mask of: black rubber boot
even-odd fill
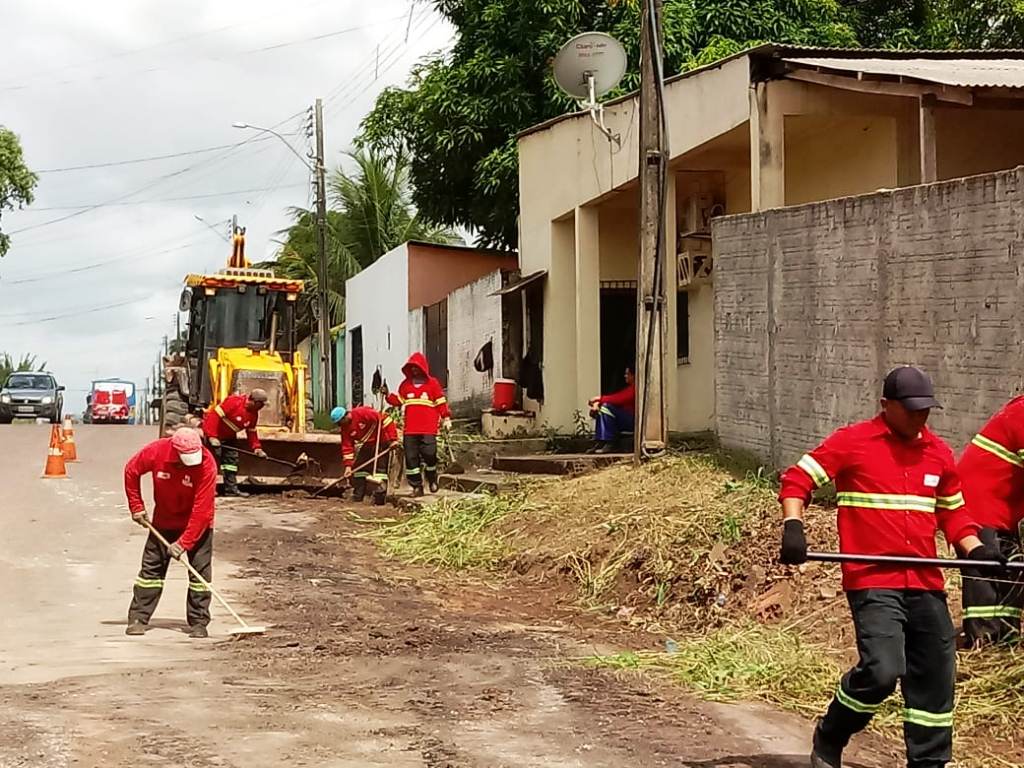
[[[136,620],[137,621],[130,621],[126,629],[125,634],[129,636],[143,636],[146,632],[146,624]]]
[[[201,639],[208,638],[209,634],[206,625],[194,625],[189,628],[188,637],[194,639]]]
[[[813,743],[813,749],[810,759],[810,764],[811,768],[841,768],[842,764],[842,748],[838,748],[828,743],[821,735],[820,724],[814,730]]]
[[[424,489],[422,485],[412,486],[411,498],[420,498],[424,496]]]
[[[352,488],[353,492],[352,497],[352,502],[362,502],[366,494],[366,478],[359,478],[354,480],[353,481]]]
[[[429,484],[429,490],[431,494],[435,494],[438,492],[439,488],[437,480],[431,480]]]
[[[224,485],[222,495],[224,497],[247,497],[250,495],[242,491],[238,488],[237,481],[237,475],[232,472],[224,472]]]

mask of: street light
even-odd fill
[[[269,134],[275,137],[285,144],[307,169],[314,173],[316,172],[316,167],[309,162],[307,158],[300,153],[294,147],[283,135],[272,129],[253,125],[242,122],[233,122],[232,127],[239,129],[246,129]]]
[[[284,144],[316,178],[316,211],[318,262],[318,285],[317,296],[320,369],[320,406],[322,410],[329,410],[333,404],[332,383],[334,378],[330,363],[331,357],[329,350],[330,338],[330,326],[328,292],[328,274],[326,240],[326,220],[327,222],[322,101],[317,98],[314,110],[316,134],[316,146],[315,163],[311,163],[304,157],[279,133],[272,129],[239,122],[232,123],[235,128],[253,130],[274,136]]]

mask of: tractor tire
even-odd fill
[[[180,393],[176,391],[168,391],[163,396],[161,436],[167,436],[184,423],[188,414],[188,405],[182,398]]]

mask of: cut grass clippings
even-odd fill
[[[493,570],[504,560],[507,550],[504,537],[496,534],[493,528],[506,517],[514,507],[519,507],[519,500],[505,497],[483,496],[478,498],[456,501],[442,500],[396,522],[389,522],[372,532],[371,536],[377,541],[386,555],[411,563],[455,570],[480,569]]]

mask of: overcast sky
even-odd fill
[[[375,96],[384,86],[404,83],[415,61],[450,44],[451,30],[423,0],[238,0],[158,2],[154,0],[0,0],[0,122],[20,136],[28,165],[41,174],[32,208],[3,215],[3,229],[13,237],[12,249],[0,263],[0,352],[37,354],[68,388],[68,410],[81,411],[90,380],[105,377],[126,377],[142,388],[156,361],[162,335],[172,332],[184,274],[216,268],[226,260],[229,246],[195,217],[202,217],[225,236],[233,213],[248,230],[248,254],[252,261],[270,257],[277,250],[272,238],[288,223],[287,207],[310,205],[309,173],[284,144],[232,127],[233,121],[275,127],[304,154],[310,146],[303,127],[314,98],[324,97],[328,168],[337,166]],[[244,146],[160,160],[65,171],[72,166],[106,164],[235,144],[253,138]]]

